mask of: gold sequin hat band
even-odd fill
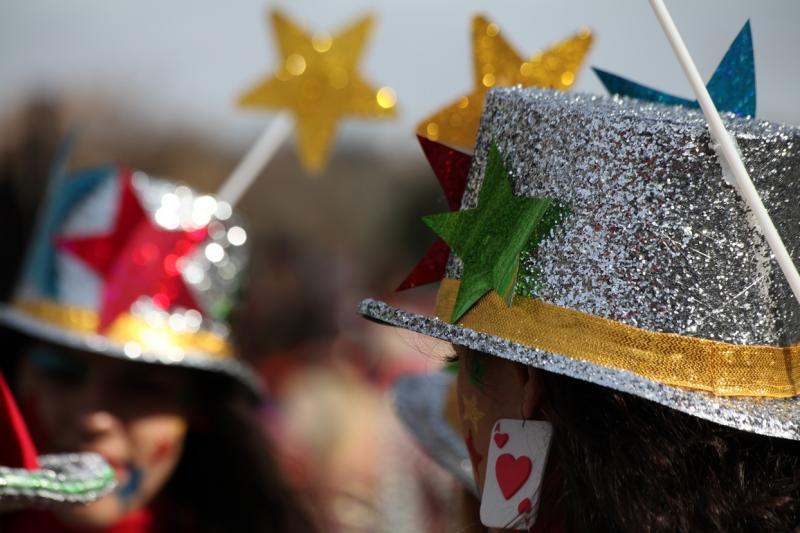
[[[487,292],[452,323],[453,305],[463,281],[464,266],[457,255],[451,254],[434,316],[409,313],[373,299],[362,302],[360,312],[373,320],[415,331],[470,348],[635,395],[713,422],[760,434],[800,440],[800,346],[800,309],[738,192],[725,182],[701,112],[634,100],[532,89],[506,88],[489,91],[461,210],[477,208],[491,146],[502,156],[515,197],[554,199],[569,212],[539,243],[535,250],[521,254],[512,294],[507,300],[494,291]],[[800,251],[800,128],[728,115],[725,126],[735,136],[758,189],[788,249]]]

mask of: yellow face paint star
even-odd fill
[[[365,117],[385,117],[394,115],[395,97],[393,90],[387,87],[376,90],[361,77],[357,67],[372,26],[372,19],[368,15],[333,37],[325,32],[311,35],[275,10],[271,16],[278,49],[281,55],[281,60],[273,75],[246,92],[238,102],[243,107],[286,109],[292,112],[295,118],[300,159],[307,170],[313,173],[319,172],[326,162],[334,136],[337,123],[345,114]]]
[[[468,398],[465,394],[463,398],[463,418],[464,422],[472,423],[473,433],[477,433],[477,424],[483,419],[485,415],[477,406],[477,397],[474,395]]]
[[[473,150],[486,93],[491,87],[520,85],[567,90],[573,85],[578,71],[591,45],[593,37],[589,30],[584,30],[543,52],[537,53],[528,60],[522,59],[501,35],[497,25],[480,16],[473,18],[473,40],[474,86],[473,92],[460,98],[420,123],[417,129],[418,134],[429,139],[454,147],[469,150]]]

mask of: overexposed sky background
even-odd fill
[[[72,94],[84,91],[113,96],[114,105],[124,106],[157,126],[190,128],[232,147],[244,149],[266,125],[270,115],[240,110],[233,103],[238,93],[271,71],[277,60],[265,14],[276,6],[313,31],[333,31],[369,10],[379,19],[361,67],[366,77],[377,86],[389,85],[398,92],[399,118],[392,122],[345,122],[338,143],[369,143],[382,150],[416,149],[412,133],[418,120],[471,89],[470,18],[480,11],[498,24],[504,35],[525,57],[587,25],[595,32],[596,42],[574,90],[605,93],[589,66],[595,65],[678,95],[691,96],[689,88],[646,0],[450,0],[297,0],[278,2],[259,0],[214,1],[210,0],[0,0],[0,113],[14,107],[35,91]],[[667,3],[704,77],[708,78],[746,19],[751,19],[755,47],[759,117],[800,125],[800,31],[800,3],[796,0],[672,0]]]

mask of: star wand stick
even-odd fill
[[[254,180],[266,166],[283,143],[289,136],[292,130],[291,115],[287,112],[282,112],[277,114],[225,181],[218,191],[217,198],[233,206],[238,202]]]
[[[718,156],[722,158],[734,180],[734,185],[753,213],[768,244],[790,286],[795,297],[800,304],[800,275],[789,253],[771,219],[748,173],[733,139],[727,131],[680,34],[665,5],[663,0],[649,0],[652,8],[694,92],[707,121],[711,136],[717,147]]]

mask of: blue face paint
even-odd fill
[[[129,475],[125,483],[117,488],[116,494],[122,502],[124,506],[128,506],[134,495],[138,492],[142,479],[142,473],[140,469],[133,464],[128,465]]]

